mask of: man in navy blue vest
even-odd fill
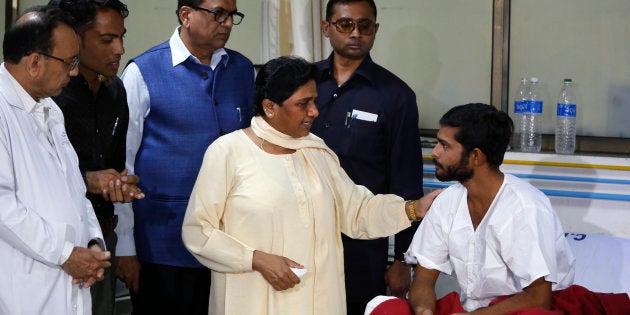
[[[141,266],[138,285],[132,292],[134,314],[207,314],[210,283],[210,271],[199,263],[184,247],[181,236],[182,223],[189,197],[198,173],[206,148],[221,135],[249,126],[252,113],[252,98],[254,83],[254,67],[250,60],[237,52],[224,48],[233,26],[240,23],[244,15],[237,11],[236,0],[178,0],[177,14],[180,24],[169,40],[148,50],[132,60],[121,76],[127,90],[130,118],[127,142],[127,169],[143,179],[139,186],[146,197],[133,203],[135,225],[127,228],[134,231],[136,250]]]

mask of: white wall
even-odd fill
[[[438,118],[451,107],[470,102],[490,102],[492,28],[493,0],[377,0],[379,29],[374,47],[371,54],[374,60],[389,69],[403,79],[415,91],[419,108],[421,128],[438,129]]]
[[[578,92],[578,102],[577,129],[579,135],[591,136],[630,137],[630,24],[628,20],[630,13],[630,0],[539,0],[535,1],[516,0],[511,2],[510,75],[511,99],[521,76],[539,76],[543,87],[543,101],[544,133],[553,133],[557,97],[563,78],[568,77],[573,79]],[[513,111],[512,102],[509,110]]]

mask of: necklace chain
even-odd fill
[[[263,145],[265,141],[265,140],[264,138],[260,138],[262,139],[260,143],[260,147],[262,151],[266,152],[263,146]]]

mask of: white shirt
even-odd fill
[[[492,204],[476,230],[473,229],[467,203],[467,189],[460,184],[453,184],[438,196],[418,229],[406,254],[407,262],[418,263],[424,267],[455,275],[461,290],[462,305],[468,312],[488,305],[490,301],[499,296],[516,294],[521,292],[535,280],[541,277],[552,283],[552,290],[564,289],[573,283],[575,260],[567,242],[558,218],[545,195],[529,184],[509,174],[505,174],[504,181]]]
[[[35,120],[31,112],[36,102],[9,73],[3,64],[0,68],[0,206],[0,284],[0,314],[91,314],[90,290],[72,283],[72,277],[63,270],[61,265],[66,262],[75,246],[85,247],[92,238],[103,242],[100,228],[90,202],[85,196],[86,189],[78,167],[78,159],[65,131],[62,112],[50,98],[39,99],[41,104],[50,106],[48,119],[38,116]],[[46,121],[44,126],[40,126],[42,119]]]
[[[149,91],[145,81],[137,65],[132,62],[125,69],[121,76],[123,82],[127,93],[127,98],[129,109],[129,124],[127,133],[126,148],[126,167],[130,175],[134,173],[134,165],[137,153],[140,147],[142,140],[144,121],[150,112],[150,100]],[[132,207],[131,203],[115,203],[115,212],[119,218],[118,224],[115,230],[118,237],[118,241],[116,251],[116,256],[132,256],[136,255],[135,243],[133,235],[134,219]],[[172,59],[171,62],[174,67],[191,58],[197,62],[201,62],[196,57],[191,54],[182,41],[179,34],[181,26],[175,29],[169,41]],[[214,70],[222,60],[222,56],[228,54],[224,48],[216,49],[211,58],[211,62],[210,67]],[[228,62],[226,57],[223,62]]]
[[[54,148],[54,143],[52,139],[51,133],[46,123],[48,112],[50,109],[49,98],[41,99],[38,101],[34,100],[28,93],[11,75],[7,75],[7,77],[13,86],[15,91],[26,111],[29,112],[37,124],[41,131],[45,133],[49,141],[52,148]],[[60,264],[62,264],[66,262],[74,248],[74,244],[70,242],[66,241],[62,250]],[[3,62],[1,71],[7,71]],[[59,160],[59,156],[56,153],[56,155]]]

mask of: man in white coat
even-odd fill
[[[70,77],[77,75],[79,40],[64,14],[56,8],[39,7],[22,16],[5,34],[3,45],[5,62],[0,65],[0,258],[0,314],[91,314],[89,287],[102,278],[104,269],[109,266],[109,252],[105,252],[100,227],[89,201],[84,197],[86,189],[79,171],[77,157],[65,132],[62,112],[49,97],[60,93]]]

